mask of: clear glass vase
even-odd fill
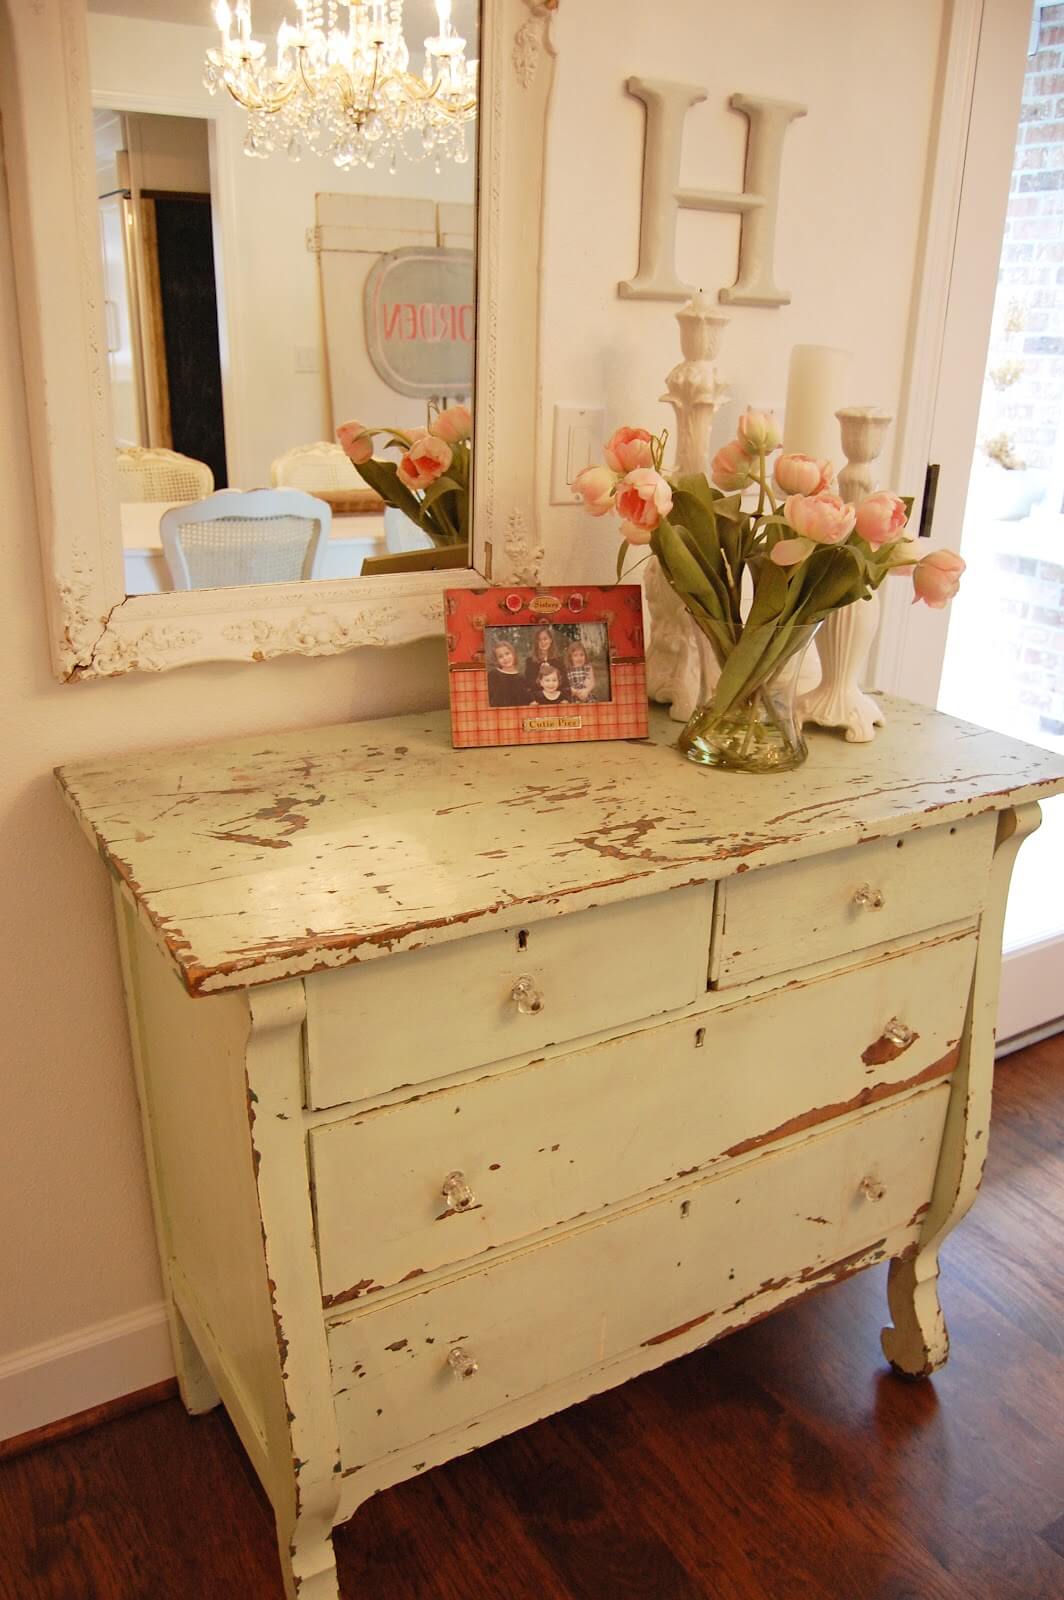
[[[789,771],[803,763],[808,753],[797,705],[798,679],[805,654],[819,624],[792,629],[784,646],[767,671],[754,677],[723,711],[712,700],[696,708],[679,737],[678,745],[691,761],[710,766],[752,773]]]

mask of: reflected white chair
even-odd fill
[[[367,489],[366,485],[338,443],[320,441],[291,449],[274,460],[270,472],[271,484],[275,487],[290,487],[314,493],[326,491]]]
[[[161,447],[125,447],[116,453],[116,478],[119,502],[164,502],[195,501],[211,494],[214,488],[213,472],[205,463]]]
[[[297,581],[320,576],[331,528],[331,510],[327,503],[291,488],[247,491],[223,490],[193,504],[174,507],[161,518],[160,532],[163,549],[175,589],[210,588]]]

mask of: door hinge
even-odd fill
[[[940,469],[940,464],[936,463],[927,465],[919,526],[917,538],[930,538],[934,516]]]

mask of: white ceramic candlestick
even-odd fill
[[[832,416],[840,402],[851,355],[848,351],[817,345],[797,345],[792,350],[788,374],[787,396],[783,424],[783,448],[790,453],[802,453],[817,459],[835,459],[838,436]]]
[[[706,469],[713,416],[729,398],[724,385],[716,377],[715,363],[724,329],[729,321],[706,296],[700,292],[676,313],[683,359],[668,374],[662,402],[670,405],[675,413],[677,426],[675,467],[681,473],[697,473]]]
[[[801,696],[798,709],[803,721],[843,729],[849,742],[869,742],[874,736],[874,728],[885,720],[878,702],[859,687],[879,624],[880,607],[878,590],[869,598],[838,609],[823,622],[814,639],[821,664],[821,680],[817,687]],[[848,504],[856,504],[874,489],[872,465],[881,452],[886,432],[893,419],[890,414],[871,407],[846,407],[837,412],[847,464],[839,474],[839,496]]]
[[[715,413],[729,398],[724,386],[717,378],[714,364],[727,318],[700,292],[676,313],[683,359],[668,374],[663,402],[672,406],[676,417],[676,453],[674,470],[687,475],[707,471],[711,428]],[[708,642],[667,582],[655,558],[645,566],[644,590],[649,622],[646,655],[647,688],[650,699],[669,705],[671,718],[684,723],[709,695],[720,671]]]

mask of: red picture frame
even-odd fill
[[[641,587],[637,584],[607,586],[504,587],[444,592],[453,745],[458,748],[640,738],[648,733]]]

